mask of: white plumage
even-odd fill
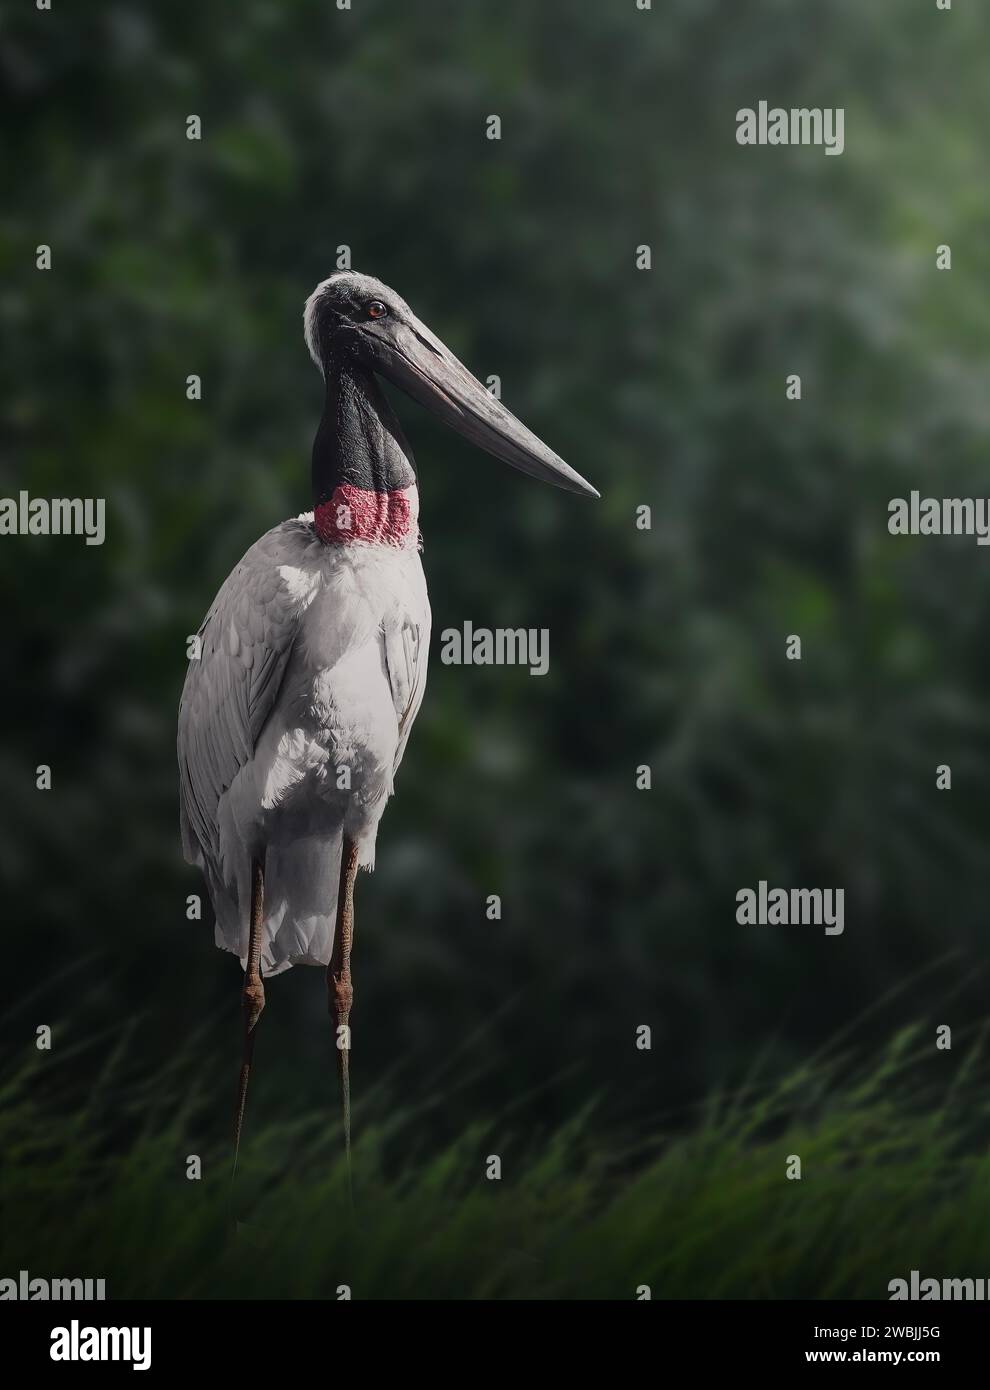
[[[361,866],[373,867],[378,824],[424,693],[431,614],[417,545],[328,544],[318,539],[310,512],[273,528],[251,547],[220,590],[200,630],[201,656],[190,662],[180,705],[178,741],[184,857],[206,873],[217,918],[216,944],[247,960],[252,858],[263,857],[266,865],[262,973],[271,977],[297,963],[327,966],[331,957],[343,835],[356,842]]]
[[[180,704],[178,738],[182,838],[185,857],[205,872],[217,919],[216,944],[237,954],[245,969],[242,993],[244,1037],[234,1130],[235,1167],[252,1063],[255,1030],[265,1004],[264,979],[300,963],[324,966],[341,1083],[345,1148],[350,1153],[349,1020],[354,997],[350,968],[356,870],[373,866],[378,825],[424,693],[431,615],[419,553],[418,496],[411,449],[377,379],[383,376],[476,445],[522,471],[575,493],[597,496],[596,490],[515,418],[419,320],[406,302],[380,280],[345,270],[322,282],[307,301],[304,317],[305,342],[324,379],[324,409],[312,448],[313,511],[275,527],[252,546],[224,583],[200,630],[200,653],[190,661]]]

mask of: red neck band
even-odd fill
[[[338,484],[329,500],[318,506],[314,513],[314,527],[321,540],[328,544],[345,544],[360,542],[415,549],[419,543],[418,514],[418,492],[415,485],[390,491],[367,490],[351,484]]]

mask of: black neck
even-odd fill
[[[380,493],[407,487],[415,482],[412,452],[403,434],[399,423],[373,373],[351,361],[331,360],[327,366],[324,411],[313,443],[312,464],[313,502],[316,507],[329,500],[338,484],[348,484]]]

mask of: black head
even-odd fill
[[[312,358],[325,376],[348,361],[379,373],[480,448],[524,472],[568,490],[597,497],[597,491],[516,419],[418,319],[405,301],[379,279],[345,270],[320,283],[307,300],[304,318],[305,336]]]

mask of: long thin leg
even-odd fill
[[[358,862],[357,846],[345,837],[342,849],[340,881],[338,891],[336,926],[332,953],[327,972],[328,1002],[337,1054],[342,1098],[344,1138],[348,1169],[350,1175],[351,1132],[349,1068],[350,1038],[349,1018],[353,999],[350,964],[354,917],[353,894]]]
[[[264,877],[261,862],[252,861],[252,878],[251,913],[249,945],[242,995],[242,1008],[244,1028],[242,1057],[235,1114],[233,1148],[233,1174],[236,1170],[248,1087],[253,1057],[255,1029],[265,1005],[265,992],[260,970],[264,905]]]

